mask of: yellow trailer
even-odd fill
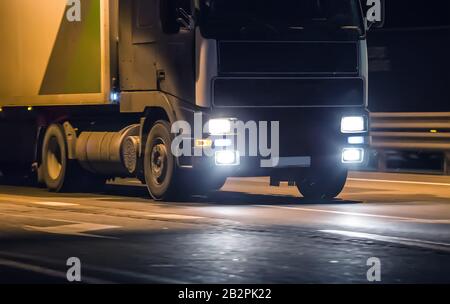
[[[1,0],[0,5],[0,106],[41,106],[95,104],[109,103],[112,81],[117,69],[116,65],[117,23],[113,19],[117,18],[117,1],[101,0]]]

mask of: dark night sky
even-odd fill
[[[450,0],[386,0],[385,28],[369,31],[368,36],[370,65],[369,94],[370,110],[377,112],[429,112],[450,111],[450,71]]]
[[[386,15],[385,22],[386,27],[413,27],[436,26],[450,26],[450,0],[386,0]]]

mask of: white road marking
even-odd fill
[[[441,251],[450,252],[450,244],[446,243],[428,241],[424,240],[413,239],[397,237],[379,235],[375,234],[364,233],[351,231],[331,230],[318,230],[321,232],[325,233],[351,237],[356,238],[367,239],[384,242],[393,243],[409,246],[418,247],[428,249],[438,250]]]
[[[66,207],[75,206],[79,206],[79,204],[72,203],[56,202],[32,202],[33,204],[38,205],[46,206],[57,207]]]
[[[56,234],[91,237],[98,238],[116,239],[118,238],[97,235],[86,233],[89,232],[102,230],[122,228],[118,226],[113,226],[105,225],[90,223],[77,223],[75,224],[63,225],[43,227],[33,226],[24,226],[25,229],[35,231]]]
[[[0,212],[0,216],[11,217],[26,218],[38,220],[47,221],[61,222],[70,223],[80,223],[75,221],[64,219],[58,219],[45,217],[35,216],[27,214],[16,214],[10,213]]]
[[[195,216],[184,215],[174,214],[168,214],[148,213],[144,213],[142,214],[146,217],[157,219],[162,219],[171,220],[169,219],[176,220],[189,220],[204,219],[203,217]]]
[[[36,197],[32,197],[33,201],[26,196],[18,196],[7,194],[1,194],[0,201],[9,203],[32,204],[46,206],[44,205],[50,206],[54,205],[55,206],[81,206],[77,203],[70,203],[50,201],[55,198],[49,197],[41,197],[45,200],[40,201],[36,200]],[[115,202],[120,197],[106,196],[93,196],[91,197],[73,197],[73,199],[77,201],[82,203],[87,202],[99,203],[111,201]],[[127,199],[127,202],[132,203],[132,202],[141,203],[147,201],[135,201]],[[162,204],[157,204],[152,201],[152,205],[164,205]]]
[[[59,278],[65,281],[67,280],[65,272],[58,271],[34,265],[16,261],[2,258],[0,258],[0,265],[11,268],[22,270],[56,278]],[[84,283],[93,284],[111,284],[112,282],[97,279],[89,277],[83,275],[82,280]]]
[[[350,178],[347,180],[352,181],[371,182],[390,183],[406,184],[417,185],[422,185],[441,186],[445,186],[450,187],[450,183],[440,183],[428,182],[408,181],[404,181],[377,179],[370,179],[354,178]]]
[[[3,201],[14,203],[31,204],[44,206],[59,207],[79,206],[79,204],[74,203],[70,203],[51,201],[32,201],[28,199],[25,197],[16,196],[12,195],[8,195],[2,194],[2,196],[0,200]]]
[[[325,213],[352,216],[368,217],[377,218],[397,220],[404,221],[421,223],[444,224],[450,223],[450,219],[425,219],[405,217],[382,215],[371,214],[363,213],[349,212],[330,210],[305,208],[291,207],[275,206],[265,205],[258,205],[258,207],[272,208],[290,210],[295,210],[307,212],[312,212]]]

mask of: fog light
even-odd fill
[[[345,148],[342,153],[342,162],[351,164],[352,163],[362,163],[364,159],[364,149],[360,148]]]
[[[341,132],[344,133],[361,133],[366,131],[366,125],[365,118],[362,116],[354,116],[350,117],[343,117],[341,123]]]
[[[215,159],[216,165],[221,166],[235,166],[239,165],[240,159],[239,152],[235,151],[223,150],[225,151],[217,151],[215,155]]]

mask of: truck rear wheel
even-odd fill
[[[157,121],[152,128],[148,136],[145,148],[144,159],[144,170],[146,183],[150,194],[155,200],[165,200],[177,198],[183,195],[187,195],[181,188],[179,173],[176,164],[176,160],[171,151],[172,140],[171,136],[169,123],[165,121]]]
[[[305,177],[301,178],[297,181],[297,187],[302,195],[307,199],[332,199],[338,196],[343,190],[345,186],[348,174],[348,170],[334,168],[327,170],[320,170],[312,172]]]
[[[69,188],[70,180],[70,169],[69,160],[67,154],[67,147],[63,127],[58,124],[53,124],[46,131],[43,143],[42,154],[42,160],[43,178],[47,188],[51,191],[59,192],[67,190]]]
[[[97,191],[101,189],[106,182],[106,177],[95,175],[82,169],[76,160],[72,160],[68,159],[67,146],[63,127],[58,124],[52,124],[47,130],[44,138],[42,152],[42,164],[40,168],[43,180],[46,186],[49,190],[54,192],[93,191]]]

